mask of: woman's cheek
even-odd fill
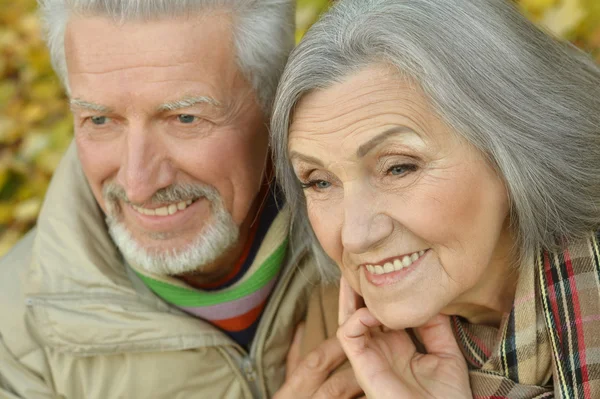
[[[312,200],[307,197],[307,206],[309,221],[317,238],[325,252],[340,266],[342,260],[341,231],[341,227],[343,223],[343,211],[340,206],[327,201],[319,200]]]
[[[360,282],[361,278],[360,279],[361,268],[355,269],[357,268],[348,269],[350,268],[343,268],[342,272],[344,276],[350,285],[358,295],[362,297],[363,295]]]

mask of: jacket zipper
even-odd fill
[[[260,364],[261,352],[264,347],[265,334],[268,326],[272,324],[274,309],[277,309],[283,297],[287,286],[292,278],[300,260],[304,257],[305,252],[298,254],[286,262],[286,268],[271,297],[265,310],[263,314],[255,335],[250,347],[249,353],[235,342],[232,346],[236,349],[229,354],[236,362],[238,367],[245,379],[254,398],[259,399],[264,399],[266,394],[266,387],[262,370],[256,364]]]
[[[254,338],[250,347],[250,353],[247,359],[247,369],[257,390],[264,395],[266,394],[266,385],[264,381],[264,374],[260,368],[255,364],[261,364],[262,352],[264,348],[266,337],[267,327],[272,324],[275,311],[283,299],[285,292],[285,288],[287,287],[299,265],[299,263],[307,253],[303,251],[290,258],[286,263],[287,267],[270,299],[260,321]],[[255,397],[263,399],[260,395]]]

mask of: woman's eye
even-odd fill
[[[387,170],[387,173],[396,176],[404,175],[405,174],[416,170],[416,165],[410,164],[403,164],[401,165],[395,165],[391,167]]]
[[[196,121],[196,117],[192,115],[186,114],[185,114],[178,115],[178,121],[184,124],[190,124],[195,122]]]
[[[330,183],[326,181],[322,180],[319,180],[315,182],[315,186],[320,189],[325,189],[329,187],[330,185]]]
[[[108,118],[105,116],[93,116],[89,118],[93,124],[99,126],[104,125],[108,122]]]
[[[302,183],[302,187],[303,189],[314,188],[318,190],[323,190],[328,188],[332,185],[328,181],[322,180],[313,180],[305,183]]]

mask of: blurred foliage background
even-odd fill
[[[41,38],[40,25],[36,16],[36,0],[0,0],[0,256],[6,253],[26,231],[34,225],[38,213],[51,176],[72,136],[72,124],[66,99],[59,82],[52,70],[48,53]],[[592,54],[595,59],[600,63],[600,0],[516,0],[525,15],[551,32],[569,40]],[[297,19],[297,39],[299,40],[310,25],[328,6],[329,0],[298,0]]]

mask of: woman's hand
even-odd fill
[[[342,276],[340,287],[339,316],[339,327],[337,336],[351,364],[360,385],[368,398],[385,399],[423,398],[456,399],[472,398],[466,362],[453,335],[448,316],[438,315],[423,326],[415,329],[426,349],[428,354],[419,353],[407,332],[403,330],[397,331],[383,330],[382,325],[362,304],[362,300]]]

